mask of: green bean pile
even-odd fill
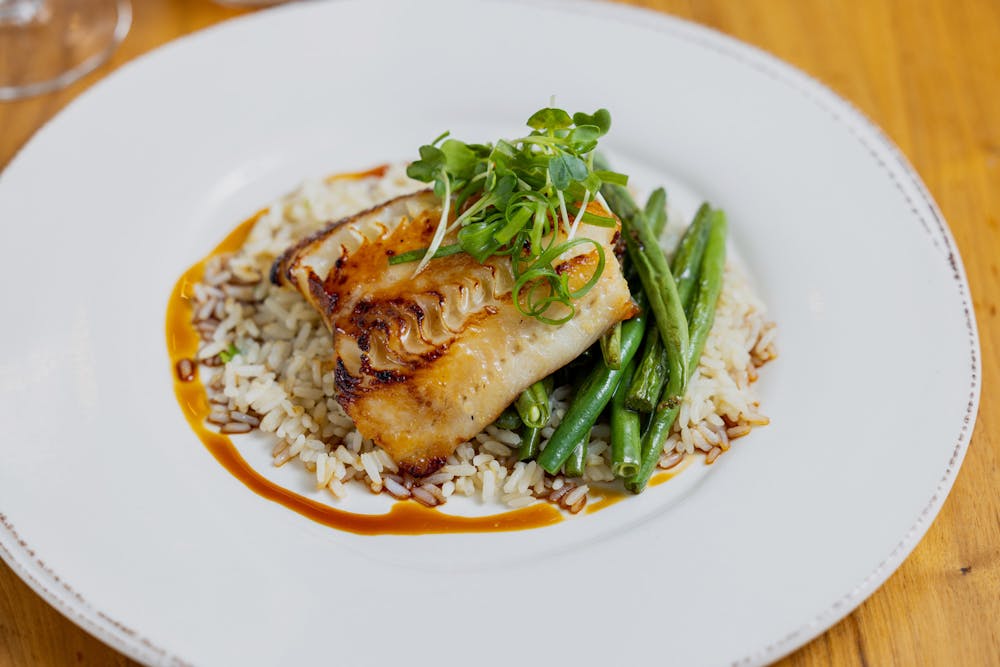
[[[593,359],[562,419],[543,451],[539,451],[542,428],[549,419],[549,397],[553,384],[551,377],[531,385],[496,423],[503,428],[521,428],[521,444],[517,454],[521,460],[535,459],[547,473],[578,477],[583,475],[591,429],[607,408],[611,416],[611,470],[634,494],[643,491],[657,467],[664,443],[676,419],[690,379],[695,372],[714,318],[725,268],[727,221],[724,212],[703,204],[683,236],[670,264],[658,241],[666,222],[666,193],[661,187],[652,193],[644,209],[640,210],[625,187],[607,182],[599,189],[614,214],[620,219],[627,253],[622,264],[641,314],[612,328],[600,341],[600,354],[591,354]],[[598,169],[609,169],[599,156],[594,162]]]

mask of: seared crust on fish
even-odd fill
[[[492,256],[483,265],[464,252],[433,260],[415,276],[416,263],[389,265],[389,257],[429,245],[441,216],[441,202],[429,189],[399,198],[329,225],[287,250],[273,265],[271,277],[276,284],[294,286],[318,310],[333,335],[337,399],[363,436],[372,439],[410,473],[423,476],[439,468],[456,447],[482,431],[529,385],[565,365],[594,343],[610,326],[637,313],[613,250],[620,230],[582,224],[577,235],[593,239],[603,247],[606,265],[595,287],[573,302],[577,312],[565,325],[551,325],[521,314],[511,298],[514,283],[509,256]],[[597,268],[598,254],[592,245],[583,243],[556,261],[555,270],[568,275],[571,290],[583,285]],[[591,203],[591,212],[609,215],[599,204]],[[556,318],[564,307],[556,304],[550,314]],[[456,243],[454,232],[445,238],[444,244]]]

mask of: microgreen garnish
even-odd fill
[[[597,282],[605,266],[604,247],[590,238],[575,238],[581,223],[608,227],[616,225],[615,219],[587,211],[587,204],[595,198],[602,201],[598,191],[603,183],[626,185],[628,176],[612,171],[594,169],[594,152],[600,138],[610,130],[611,118],[607,109],[571,115],[562,109],[547,107],[535,112],[526,123],[533,131],[519,138],[487,144],[468,144],[449,137],[448,131],[418,150],[420,158],[409,165],[407,172],[410,177],[433,185],[434,192],[443,202],[441,218],[429,247],[390,257],[390,265],[420,260],[415,273],[422,271],[432,259],[464,251],[481,263],[495,255],[510,255],[514,278],[514,302],[521,313],[555,325],[569,320],[576,313],[572,301],[586,294]],[[572,248],[590,243],[598,253],[598,265],[593,275],[579,290],[570,290],[569,277],[554,270],[553,262]],[[568,308],[560,318],[548,317],[549,308],[558,303]],[[457,229],[457,244],[440,246],[448,233]]]
[[[237,355],[241,353],[234,343],[230,343],[227,349],[219,353],[219,358],[223,363],[227,363],[233,359]]]

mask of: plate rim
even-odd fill
[[[928,501],[924,504],[914,522],[886,556],[857,585],[787,635],[759,643],[757,649],[731,662],[735,665],[768,664],[801,647],[844,618],[880,587],[897,569],[919,543],[938,514],[953,485],[974,433],[982,386],[981,348],[971,291],[959,250],[945,217],[915,168],[883,129],[855,105],[814,76],[763,49],[706,25],[657,10],[599,0],[512,0],[520,5],[578,12],[644,28],[711,51],[756,70],[793,89],[845,127],[879,165],[908,203],[933,245],[938,246],[935,231],[940,234],[947,263],[961,299],[967,329],[971,371],[968,401],[952,454]],[[91,604],[53,571],[18,533],[11,519],[0,511],[0,558],[38,595],[70,621],[118,651],[144,664],[185,665],[191,664]],[[199,39],[209,39],[217,31],[248,22],[265,22],[273,12],[307,11],[311,3],[292,3],[234,17],[171,40],[128,61],[88,87],[46,122],[15,152],[0,174],[0,185],[5,174],[65,110],[103,89],[116,75]],[[916,189],[918,202],[903,188],[902,177]],[[510,0],[478,0],[490,4],[509,4]],[[921,206],[930,212],[931,221],[925,219]]]

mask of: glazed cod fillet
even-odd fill
[[[426,475],[437,469],[458,445],[482,431],[528,386],[574,359],[616,322],[632,317],[637,311],[612,249],[619,229],[581,225],[578,235],[593,239],[603,246],[606,266],[596,286],[575,302],[576,315],[564,325],[550,325],[520,314],[512,299],[513,280],[509,258],[496,255],[483,264],[463,253],[433,260],[415,277],[416,262],[389,266],[389,256],[429,246],[441,215],[441,203],[430,190],[400,197],[349,218],[331,224],[286,251],[273,265],[271,278],[277,284],[295,286],[319,312],[333,335],[337,399],[363,436],[372,439],[412,475]],[[598,254],[591,244],[581,244],[557,262],[557,271],[568,273],[571,290],[585,284],[597,266]],[[591,204],[591,212],[608,215],[598,204]],[[456,241],[453,234],[443,240],[446,245]],[[557,305],[547,315],[562,315]]]

